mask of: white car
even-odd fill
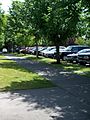
[[[54,58],[54,56],[56,52],[56,48],[53,48],[53,49],[47,52],[46,52],[45,56],[47,57]],[[63,46],[59,46],[59,52],[65,49],[65,47]]]
[[[48,47],[44,50],[39,53],[43,56],[45,56],[46,53],[55,48],[55,46],[51,47]]]
[[[2,51],[2,53],[7,53],[7,49],[5,48],[3,48]]]
[[[54,49],[51,50],[46,52],[44,56],[47,57],[54,58],[54,54],[56,51],[55,47]]]

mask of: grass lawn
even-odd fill
[[[20,57],[22,57],[32,60],[45,63],[49,63],[56,62],[56,60],[54,59],[48,58],[42,57],[44,56],[39,56],[39,59],[38,57],[37,59],[35,55],[32,55],[26,54],[27,55],[23,54],[16,54],[16,53],[13,55]]]
[[[29,89],[38,88],[44,88],[51,87],[55,86],[50,82],[52,81],[47,80],[44,78],[40,76],[35,73],[31,72],[27,70],[26,70],[18,65],[17,64],[16,62],[9,60],[3,59],[4,57],[0,55],[0,91],[13,90]]]
[[[90,66],[85,66],[77,64],[67,63],[68,62],[63,62],[63,68],[68,71],[70,71],[76,74],[82,75],[88,77],[90,77]]]
[[[37,59],[35,55],[27,55],[21,54],[16,56],[22,56],[28,59],[29,59],[41,62],[46,63],[54,65],[52,66],[59,67],[61,69],[63,69],[67,71],[71,71],[73,73],[80,74],[78,75],[83,75],[89,77],[90,77],[90,66],[86,66],[88,67],[77,64],[68,63],[64,61],[61,61],[62,64],[57,65],[59,64],[52,64],[53,63],[57,60],[53,59],[47,58],[41,56]]]

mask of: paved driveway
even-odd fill
[[[42,89],[28,90],[22,91],[8,92],[0,93],[0,120],[90,120],[89,107],[89,106],[83,104],[83,102],[76,99],[73,95],[69,94],[65,91],[61,89],[57,88],[50,88],[46,89]]]

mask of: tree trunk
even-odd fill
[[[56,48],[56,56],[57,64],[60,64],[60,60],[59,49],[59,45],[57,43]]]
[[[38,42],[36,40],[36,58],[38,58]]]

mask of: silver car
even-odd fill
[[[79,52],[67,55],[66,60],[70,62],[78,62],[78,56],[85,53],[88,54],[90,51],[90,49],[82,49],[84,50],[80,50]]]

